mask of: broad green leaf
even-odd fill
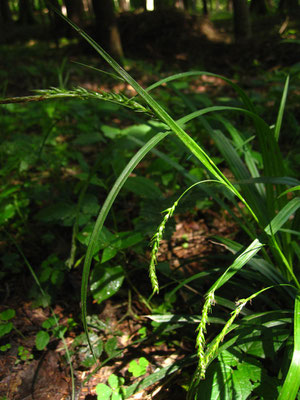
[[[50,222],[60,220],[64,220],[75,219],[76,215],[76,205],[74,204],[69,204],[65,202],[58,202],[58,203],[45,208],[39,212],[37,213],[36,218],[41,221],[46,222]]]
[[[172,364],[160,369],[154,373],[150,375],[145,377],[142,381],[138,381],[126,388],[126,394],[125,398],[128,398],[137,392],[152,385],[157,382],[169,376],[178,370],[193,364],[197,362],[196,355],[188,356],[180,360],[176,361]]]
[[[96,386],[96,388],[97,400],[109,400],[112,393],[112,389],[108,386],[102,383],[101,383]]]
[[[106,186],[102,179],[101,179],[94,175],[90,179],[90,183],[96,186],[102,187],[102,188],[106,189]],[[82,172],[84,173],[77,174],[75,177],[81,181],[85,182],[89,179],[89,175],[90,174]]]
[[[1,352],[5,352],[11,348],[11,344],[9,343],[6,344],[1,346],[0,345],[0,350]]]
[[[272,360],[274,359],[278,350],[279,350],[289,337],[290,334],[288,329],[282,328],[281,326],[272,328],[269,324],[268,328],[262,326],[261,329],[255,327],[258,325],[253,325],[253,329],[249,328],[251,331],[247,333],[247,328],[240,331],[241,338],[240,342],[238,339],[238,347],[246,353],[263,359],[268,358]]]
[[[151,179],[146,178],[138,176],[138,177],[129,177],[125,185],[125,188],[131,191],[137,195],[142,197],[143,198],[147,198],[155,200],[157,200],[163,197],[162,193],[160,190]]]
[[[42,327],[45,329],[50,329],[54,326],[58,324],[58,321],[56,317],[52,316],[50,317],[42,323]]]
[[[117,128],[110,126],[106,125],[102,125],[101,128],[101,129],[105,136],[111,139],[115,139],[120,133],[121,132],[119,128]]]
[[[103,264],[99,263],[95,265],[95,266],[91,276],[91,291],[94,298],[98,304],[114,295],[119,290],[122,285],[125,276],[123,268],[119,265],[113,267],[108,264]]]
[[[16,314],[14,309],[7,309],[0,313],[0,320],[5,321],[7,321],[15,317],[15,313]]]
[[[115,238],[114,234],[109,231],[104,225],[103,227],[97,238],[97,248],[96,246],[97,251],[103,249],[111,243]],[[78,235],[77,237],[80,242],[81,243],[87,246],[88,246],[93,230],[93,224],[88,224]]]
[[[104,263],[112,259],[117,254],[118,250],[114,247],[110,245],[111,246],[106,247],[103,251],[101,259],[101,263]]]
[[[74,144],[82,146],[87,145],[89,145],[103,141],[103,139],[102,135],[98,132],[84,132],[86,133],[79,134],[73,142]]]
[[[43,268],[40,274],[39,279],[41,283],[48,281],[50,277],[53,270],[51,267],[48,266]]]
[[[4,223],[5,222],[14,216],[16,211],[16,207],[12,204],[7,204],[2,208],[1,209],[0,220],[0,224]]]
[[[225,350],[220,354],[219,358],[223,361],[222,362],[231,367],[236,367],[239,363],[239,359],[237,356],[230,352],[226,350]]]
[[[240,400],[244,400],[248,399],[249,395],[251,395],[253,386],[251,382],[247,373],[247,369],[243,369],[243,364],[239,364],[237,370],[234,370],[232,375],[233,383],[233,389],[234,399]]]
[[[114,337],[108,339],[104,346],[106,352],[108,356],[109,357],[113,358],[118,351],[118,346],[117,339],[114,335]]]
[[[242,370],[244,375],[248,377],[248,379],[252,381],[252,382],[256,382],[260,381],[261,377],[262,367],[263,369],[261,362],[255,358],[251,357],[248,357],[243,354],[242,353],[242,358],[243,362],[238,365],[238,369]]]
[[[37,333],[35,342],[37,350],[43,350],[48,345],[50,338],[50,337],[47,331],[42,330]]]
[[[206,379],[198,384],[195,400],[233,400],[233,389],[232,368],[229,366],[221,362],[213,364],[207,371]]]
[[[280,383],[279,379],[275,377],[270,377],[263,368],[261,374],[261,385],[255,388],[254,393],[256,395],[257,395],[259,399],[268,400],[272,400],[277,399],[278,395],[278,387]]]
[[[91,194],[86,194],[82,202],[82,209],[83,213],[94,216],[95,214],[96,216],[99,211],[99,206],[98,201],[96,196]]]
[[[10,333],[10,332],[13,328],[13,324],[10,322],[4,324],[0,324],[0,338],[5,335],[9,333]]]
[[[143,240],[143,236],[138,232],[137,233],[130,231],[126,232],[122,232],[118,233],[119,241],[119,249],[125,249],[129,247],[133,246]]]
[[[138,125],[132,125],[122,130],[122,134],[125,135],[132,135],[143,136],[150,132],[152,129],[150,125],[148,124],[140,124]],[[160,124],[160,129],[163,130],[164,130],[165,126],[162,125],[164,124]]]
[[[56,269],[55,268],[51,275],[51,283],[59,287],[63,283],[64,279],[64,272],[60,270]]]
[[[120,250],[130,247],[140,242],[143,238],[143,236],[139,233],[135,233],[131,231],[127,231],[129,232],[121,232],[111,236],[110,241],[108,246],[104,248],[101,259],[101,263],[107,262],[108,261],[114,257]]]
[[[114,375],[116,374],[111,374],[108,379],[108,382],[110,386],[112,389],[116,389],[119,388],[119,380],[118,376]]]
[[[117,391],[118,392],[113,392],[111,399],[112,400],[123,400],[124,398],[122,394]]]
[[[132,360],[129,364],[129,366],[128,371],[132,373],[134,377],[138,377],[143,375],[146,373],[149,363],[146,358],[142,357],[137,360]]]

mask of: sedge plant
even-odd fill
[[[234,255],[233,260],[214,282],[204,296],[204,304],[197,321],[196,354],[184,361],[177,362],[172,366],[161,370],[144,379],[142,383],[126,388],[125,397],[191,363],[197,364],[187,395],[188,399],[234,398],[245,399],[252,395],[264,398],[263,389],[268,383],[263,374],[263,365],[258,358],[267,357],[267,351],[254,351],[251,345],[261,343],[260,349],[266,345],[264,334],[266,329],[272,329],[267,339],[273,343],[273,353],[281,349],[286,366],[279,369],[274,391],[274,398],[292,400],[296,398],[300,384],[300,293],[299,272],[300,250],[297,240],[299,236],[299,215],[300,199],[297,195],[300,187],[298,180],[287,176],[279,141],[289,83],[287,76],[275,124],[272,128],[260,117],[247,94],[237,85],[227,78],[201,71],[193,71],[179,74],[163,79],[144,90],[100,45],[68,19],[62,16],[95,50],[110,66],[116,74],[134,88],[138,95],[130,99],[114,93],[97,93],[80,88],[69,91],[64,89],[53,89],[42,91],[38,95],[11,101],[39,101],[44,99],[77,97],[83,99],[92,97],[117,103],[161,122],[164,128],[141,147],[126,166],[111,189],[99,213],[90,238],[84,262],[81,291],[82,319],[92,354],[93,348],[89,340],[87,321],[87,299],[89,276],[98,239],[112,205],[131,173],[143,158],[168,136],[174,135],[201,164],[209,179],[199,182],[193,182],[167,211],[152,240],[152,252],[149,272],[153,293],[159,293],[159,280],[156,273],[157,254],[167,221],[173,216],[182,197],[189,191],[200,187],[231,215],[248,239],[243,243],[219,237],[215,238]],[[233,88],[241,101],[241,107],[219,106],[206,107],[199,110],[191,105],[191,113],[176,121],[149,93],[161,84],[204,74],[221,78]],[[185,129],[186,125],[195,119],[199,120],[207,133],[212,139],[230,169],[233,179],[229,179],[216,164],[203,146],[193,139]],[[223,328],[213,339],[207,340],[207,326],[214,321],[212,315],[214,308],[221,300],[232,311],[223,321]],[[233,305],[219,296],[220,288],[237,284],[242,291],[242,282],[248,282],[252,292]],[[240,114],[253,125],[253,137],[244,136],[224,114],[229,115]],[[259,312],[243,311],[248,304],[256,302],[259,297],[267,301],[266,308]],[[254,139],[261,158],[261,166],[255,162],[252,144]],[[280,298],[279,302],[267,300],[268,294],[272,292]],[[175,320],[183,324],[187,321],[178,316]],[[284,334],[278,335],[277,327],[284,328]],[[237,383],[243,378],[245,390]],[[183,283],[178,284],[173,291],[179,290]],[[233,206],[238,210],[238,214],[233,211]],[[174,168],[181,169],[173,162]]]

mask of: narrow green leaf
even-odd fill
[[[236,180],[249,180],[251,176],[245,165],[234,148],[229,141],[221,131],[217,130],[210,129],[209,133],[212,138],[217,146],[219,150],[225,159],[228,165]],[[267,223],[268,219],[268,215],[263,199],[258,192],[256,186],[252,185],[243,185],[241,188],[242,195],[246,198],[248,203],[258,217],[259,223],[263,226]]]
[[[188,324],[195,324],[200,322],[201,320],[201,316],[199,315],[184,315],[170,314],[164,315],[155,314],[153,315],[145,315],[144,317],[148,318],[153,321],[160,323],[177,324],[177,323]],[[209,317],[208,319],[209,323],[216,323],[224,325],[226,321],[221,318],[219,318]]]
[[[275,125],[274,136],[278,143],[280,131],[282,123],[283,115],[285,107],[288,90],[289,82],[289,76],[287,76],[285,83],[284,89],[278,113],[277,120]]]
[[[234,275],[246,264],[250,261],[263,246],[259,241],[258,239],[255,239],[234,261],[227,269],[222,275],[211,287],[208,292],[212,292],[216,290],[222,286]]]
[[[300,384],[300,296],[299,291],[295,299],[294,318],[294,348],[293,355],[289,369],[282,388],[279,395],[278,400],[294,400],[296,397],[299,390]]]
[[[146,89],[144,89],[148,92],[165,83],[180,79],[194,76],[205,75],[215,77],[220,79],[231,85],[238,94],[242,100],[244,104],[250,111],[255,112],[255,109],[250,99],[242,89],[237,85],[229,79],[223,76],[209,72],[205,71],[190,71],[186,72],[172,75],[154,83]]]
[[[269,235],[274,235],[282,226],[288,220],[291,215],[295,213],[300,206],[300,197],[296,197],[288,202],[278,213],[267,226],[266,225],[265,232]]]
[[[118,178],[110,191],[102,207],[98,216],[90,238],[83,267],[81,291],[82,315],[84,328],[92,354],[94,354],[92,346],[89,339],[86,319],[87,315],[87,293],[90,269],[92,261],[97,245],[97,239],[103,227],[104,222],[119,192],[129,176],[136,166],[152,148],[167,136],[170,132],[165,132],[157,134],[146,143],[135,155],[130,161]]]
[[[287,190],[282,193],[281,193],[279,197],[283,196],[288,193],[295,191],[299,191],[300,189],[300,185],[293,187]]]

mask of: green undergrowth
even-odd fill
[[[189,399],[297,399],[299,384],[300,329],[299,266],[300,257],[299,236],[299,121],[294,97],[299,87],[299,66],[292,67],[289,75],[279,71],[258,84],[266,90],[247,93],[229,79],[203,71],[193,71],[170,76],[144,89],[97,44],[86,34],[73,25],[78,32],[108,63],[120,78],[135,89],[137,96],[103,91],[95,92],[82,88],[68,89],[62,85],[29,96],[2,100],[0,127],[2,139],[0,146],[2,189],[0,193],[1,242],[5,248],[2,258],[1,278],[11,285],[28,267],[36,284],[28,293],[37,305],[50,306],[63,297],[66,290],[79,302],[78,286],[70,278],[82,271],[81,292],[82,322],[86,333],[77,336],[68,352],[69,363],[80,352],[81,367],[98,369],[114,360],[121,361],[124,350],[117,341],[122,332],[87,311],[90,300],[97,305],[104,305],[109,298],[118,302],[127,302],[127,312],[119,321],[128,316],[141,321],[132,305],[133,294],[147,315],[132,345],[146,346],[149,341],[157,346],[165,343],[180,353],[185,352],[185,357],[150,373],[148,357],[135,357],[128,363],[126,376],[111,375],[106,384],[100,383],[95,390],[99,399],[124,399],[158,381],[176,376],[175,371],[183,371],[178,384]],[[200,254],[193,262],[199,269],[188,274],[183,263],[174,271],[167,262],[159,262],[158,256],[162,239],[170,239],[175,226],[174,215],[186,215],[194,219],[205,218],[208,209],[236,225],[238,234],[209,237],[223,249],[205,257]],[[56,314],[42,325],[36,337],[36,348],[41,351],[46,348],[51,336],[62,338],[80,322],[76,318],[61,328]],[[192,84],[203,75],[228,84],[228,95],[212,99],[208,91],[199,93]],[[10,352],[8,335],[14,331],[14,311],[0,313],[1,351]],[[28,354],[21,351],[20,360],[29,362]],[[197,348],[186,354],[192,342]],[[183,248],[189,247],[188,239],[184,238]]]

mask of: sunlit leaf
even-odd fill
[[[125,277],[123,269],[120,265],[113,267],[107,264],[102,264],[98,263],[95,266],[91,276],[91,291],[94,298],[99,304],[103,301],[109,298],[119,291]]]
[[[97,400],[109,400],[112,392],[112,389],[108,386],[102,383],[101,383],[96,386],[96,388]]]

